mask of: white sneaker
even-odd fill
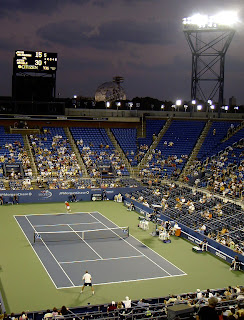
[[[80,291],[80,294],[84,292],[82,291]]]
[[[93,290],[92,294],[94,295],[95,293]]]

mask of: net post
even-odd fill
[[[128,231],[128,238],[130,234],[129,231],[129,226],[127,227]]]
[[[35,230],[34,232],[34,244],[35,242]]]

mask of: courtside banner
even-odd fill
[[[24,203],[34,203],[57,202],[63,202],[67,201],[72,202],[72,195],[75,195],[77,201],[92,201],[92,194],[102,193],[104,189],[106,193],[106,199],[113,200],[115,195],[121,193],[122,195],[131,192],[143,189],[141,188],[131,188],[100,188],[78,189],[59,189],[37,190],[0,190],[0,196],[3,196],[4,205],[12,205],[14,200],[14,196],[16,195],[18,196],[19,204]]]

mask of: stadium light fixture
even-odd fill
[[[208,104],[211,105],[212,105],[212,100],[208,100]]]
[[[119,101],[117,102],[116,103],[117,108],[121,106],[121,102]]]
[[[161,106],[161,110],[164,110],[165,106],[163,103]]]
[[[182,102],[183,101],[179,99],[177,100],[176,101],[176,106],[181,106]]]
[[[234,108],[235,112],[239,110],[239,107],[238,106],[234,106]]]
[[[196,100],[192,100],[192,105],[196,105]]]
[[[129,102],[128,105],[130,109],[131,110],[133,106],[133,102]]]
[[[188,105],[184,105],[185,113],[187,111]]]
[[[210,105],[210,109],[213,110],[215,110],[215,105]]]
[[[76,99],[77,97],[77,95],[74,95],[73,98]]]
[[[106,103],[106,108],[109,108],[110,106],[110,102],[108,100]]]
[[[176,109],[176,105],[175,105],[170,106],[174,109],[175,107]]]
[[[229,109],[229,106],[227,105],[223,106],[222,105],[222,109],[226,111],[226,113]]]
[[[202,105],[197,105],[197,110],[200,111],[202,110]]]
[[[215,15],[207,16],[209,15],[203,15],[198,13],[190,17],[184,18],[183,19],[183,24],[185,28],[194,27],[194,28],[205,29],[214,29],[222,27],[229,28],[227,27],[232,27],[237,23],[239,22],[238,16],[237,12],[233,11],[225,11],[219,13]]]

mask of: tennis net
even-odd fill
[[[117,227],[115,228],[99,229],[79,231],[72,230],[68,231],[45,232],[41,232],[35,231],[34,234],[34,243],[41,241],[48,242],[71,241],[89,240],[104,239],[112,239],[114,238],[121,239],[127,238],[129,235],[129,227]]]

